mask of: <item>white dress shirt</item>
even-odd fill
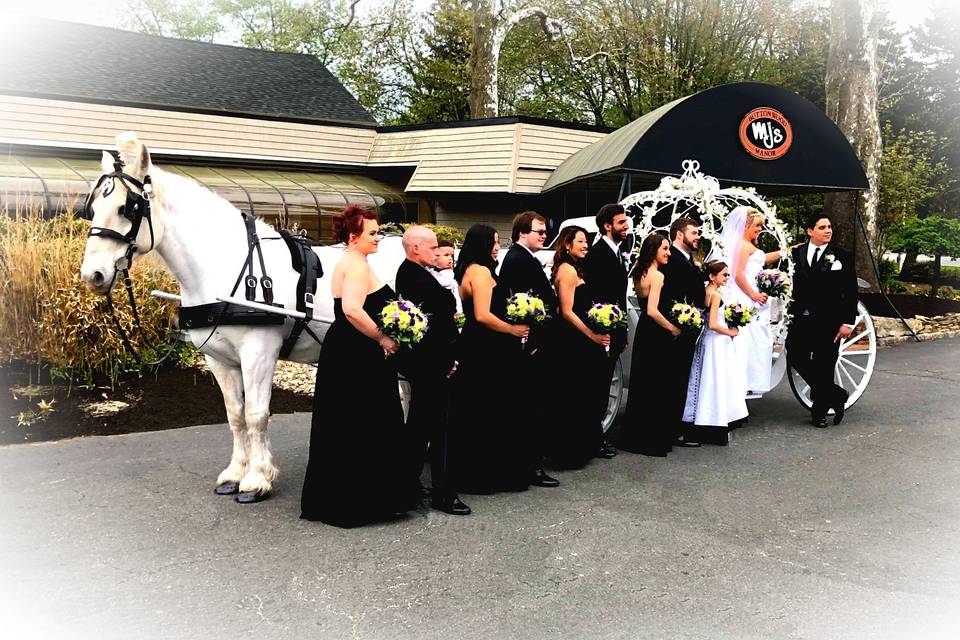
[[[820,245],[816,245],[812,242],[808,242],[806,259],[809,266],[812,266],[813,257],[815,253],[819,248],[820,252],[820,258],[823,254],[823,251],[827,248],[828,244]]]

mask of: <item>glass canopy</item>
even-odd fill
[[[378,210],[382,222],[408,222],[417,220],[417,202],[398,189],[362,175],[187,165],[163,164],[163,170],[190,178],[227,199],[238,208],[289,228],[302,228],[313,238],[329,236],[331,216],[353,203]],[[41,211],[48,215],[81,207],[87,195],[102,173],[98,160],[18,155],[0,156],[0,209],[8,214]]]

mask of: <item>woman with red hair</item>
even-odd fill
[[[324,339],[318,362],[308,462],[301,500],[301,518],[320,521],[340,527],[351,527],[394,518],[418,506],[420,493],[419,480],[412,471],[415,440],[405,429],[397,382],[397,369],[393,357],[399,345],[383,333],[373,319],[396,294],[377,278],[367,261],[367,256],[377,251],[380,235],[376,212],[352,204],[334,219],[334,241],[345,243],[346,249],[331,276],[335,318]]]

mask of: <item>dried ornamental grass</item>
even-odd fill
[[[68,213],[47,220],[34,211],[0,217],[0,295],[6,307],[0,317],[0,362],[23,361],[65,370],[87,382],[104,375],[114,383],[121,372],[136,368],[136,362],[124,348],[120,337],[107,313],[105,297],[88,292],[78,275],[90,222],[76,219]],[[153,298],[149,293],[153,288],[174,292],[180,288],[160,259],[152,255],[137,258],[131,273],[144,333],[151,344],[161,346],[169,341],[176,312],[176,305]],[[125,292],[119,284],[113,294],[119,323],[128,333],[135,348],[147,359],[160,354],[151,353],[134,328],[134,321]]]

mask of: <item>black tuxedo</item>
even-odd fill
[[[590,248],[583,262],[583,277],[591,297],[591,302],[603,304],[617,304],[626,315],[627,277],[626,267],[619,252],[614,251],[601,236]],[[583,395],[593,404],[596,420],[601,423],[607,409],[611,383],[616,364],[628,340],[628,330],[624,328],[612,333],[609,355],[595,385],[590,385]]]
[[[845,250],[827,245],[814,265],[809,265],[807,259],[808,243],[792,250],[795,271],[790,311],[793,316],[786,343],[788,363],[810,385],[814,416],[821,416],[847,398],[842,388],[834,383],[834,372],[840,344],[833,341],[841,324],[855,324],[857,313],[857,280],[853,256]]]
[[[524,247],[514,243],[507,252],[500,269],[497,287],[503,287],[508,297],[514,293],[529,292],[543,300],[548,317],[541,325],[531,329],[525,349],[528,356],[521,359],[523,364],[518,379],[525,383],[526,388],[517,390],[518,394],[545,402],[550,390],[555,388],[551,359],[555,337],[555,324],[558,319],[558,302],[556,294],[547,277],[539,260]],[[526,447],[532,470],[540,468],[545,448],[546,426],[536,419],[528,440],[521,445]],[[517,442],[524,442],[521,437]]]
[[[532,352],[539,349],[550,347],[553,325],[558,318],[558,302],[556,294],[545,273],[541,262],[524,247],[515,242],[507,252],[500,269],[497,286],[506,288],[507,297],[515,293],[524,293],[529,292],[543,300],[548,317],[541,326],[532,327],[526,348]]]
[[[398,295],[415,304],[428,316],[428,328],[423,340],[409,351],[404,350],[399,354],[401,371],[408,377],[411,385],[411,401],[407,422],[418,435],[421,443],[416,461],[418,477],[428,449],[434,497],[438,499],[448,496],[454,492],[447,484],[449,462],[448,458],[450,385],[446,376],[454,366],[456,341],[459,335],[455,319],[456,303],[452,293],[441,285],[426,268],[409,260],[404,260],[398,270],[395,283]]]
[[[703,274],[699,267],[679,250],[671,244],[669,260],[666,265],[662,265],[658,268],[664,277],[664,282],[660,295],[658,308],[662,314],[672,322],[670,309],[677,302],[690,304],[703,310],[704,304],[705,288]],[[682,430],[682,420],[690,371],[696,347],[697,334],[686,331],[675,339],[667,367],[668,383],[668,397],[663,400],[666,420],[678,430]]]
[[[610,247],[605,240],[599,238],[589,250],[583,264],[584,280],[588,286],[592,298],[592,302],[604,304],[617,304],[625,314],[627,310],[626,302],[627,278],[626,268],[621,256]],[[610,354],[618,355],[627,341],[627,330],[623,329],[611,336]]]

